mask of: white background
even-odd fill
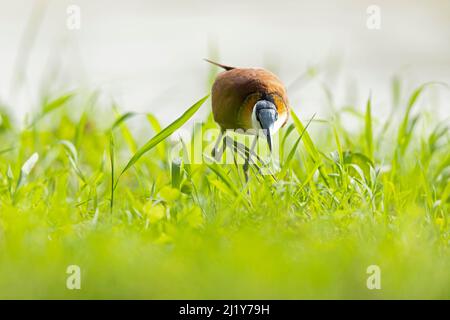
[[[217,51],[221,62],[229,65],[266,67],[277,73],[287,85],[303,73],[308,66],[319,64],[320,76],[309,84],[289,92],[291,105],[302,118],[307,118],[315,111],[322,117],[327,117],[323,84],[333,92],[337,108],[351,104],[361,108],[370,91],[374,98],[374,111],[377,116],[386,116],[390,101],[390,82],[393,75],[400,75],[404,80],[405,89],[410,90],[424,81],[443,81],[450,83],[450,0],[410,1],[295,1],[291,0],[271,1],[190,1],[174,0],[156,1],[56,0],[50,1],[28,0],[0,1],[0,101],[9,106],[20,118],[36,107],[43,90],[50,82],[55,91],[77,88],[101,89],[104,95],[118,102],[122,110],[152,111],[166,123],[207,92],[207,79],[210,68],[202,59]],[[19,49],[37,2],[46,7],[39,28],[34,27],[36,38],[30,49],[28,62],[17,65]],[[449,116],[450,95],[447,90],[437,90],[433,93],[436,104],[423,106],[440,118]],[[366,28],[367,8],[372,3],[381,8],[381,30],[370,30]],[[81,7],[81,30],[68,30],[66,9],[71,3]],[[25,80],[15,87],[18,70],[24,70]]]

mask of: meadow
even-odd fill
[[[281,170],[262,176],[257,160],[251,167],[249,184],[245,183],[241,164],[191,163],[182,156],[192,147],[195,137],[180,141],[174,131],[186,125],[199,108],[211,109],[208,96],[189,102],[169,126],[162,126],[153,114],[134,114],[115,105],[104,111],[96,107],[98,94],[74,91],[43,97],[39,110],[29,115],[23,123],[13,120],[9,111],[15,106],[2,106],[0,115],[0,298],[148,299],[281,299],[325,298],[329,299],[450,298],[450,150],[448,121],[422,112],[421,103],[434,104],[425,94],[429,89],[449,90],[444,85],[432,83],[421,85],[411,92],[402,92],[398,80],[392,84],[391,116],[385,122],[374,117],[372,97],[363,105],[336,109],[327,119],[304,119],[300,106],[293,106],[290,122],[282,129],[279,144]],[[81,289],[67,289],[67,268],[72,265],[80,266]],[[374,265],[381,271],[381,289],[368,289],[368,267]],[[153,132],[150,136],[135,135],[129,126],[132,119]],[[349,130],[342,119],[349,114],[360,129]],[[200,125],[205,129],[217,127],[210,114]],[[172,151],[175,144],[182,146],[178,158]]]

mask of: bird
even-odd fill
[[[274,73],[262,68],[249,68],[233,67],[205,59],[206,61],[225,70],[218,74],[214,82],[211,90],[212,110],[214,120],[220,127],[222,133],[228,130],[242,130],[245,132],[255,132],[263,130],[270,151],[272,151],[272,140],[271,136],[287,123],[289,117],[290,109],[286,89],[282,82]],[[217,142],[213,152],[218,145]]]
[[[289,117],[290,109],[285,87],[279,78],[271,72],[262,68],[241,68],[228,66],[206,59],[206,61],[224,69],[216,78],[213,84],[211,92],[212,105],[212,109],[214,120],[220,127],[222,131],[240,129],[245,131],[250,130],[265,130],[266,139],[270,149],[272,148],[271,136],[287,123]]]

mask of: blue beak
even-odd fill
[[[256,118],[259,122],[261,127],[264,131],[270,151],[272,151],[272,145],[271,134],[273,130],[275,122],[278,118],[278,114],[277,110],[275,106],[272,102],[265,100],[259,100],[255,105],[255,112]]]

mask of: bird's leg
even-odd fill
[[[219,161],[221,157],[225,150],[226,146],[226,138],[224,135],[225,131],[223,130],[222,129],[216,141],[212,151],[211,154],[212,157],[215,158],[216,161]],[[223,145],[222,152],[219,151],[219,146],[222,139],[223,141]]]
[[[245,162],[243,168],[245,179],[245,180],[247,184],[249,179],[248,175],[249,165],[251,156],[254,151],[256,144],[258,140],[258,135],[256,135],[248,152],[245,158]]]

